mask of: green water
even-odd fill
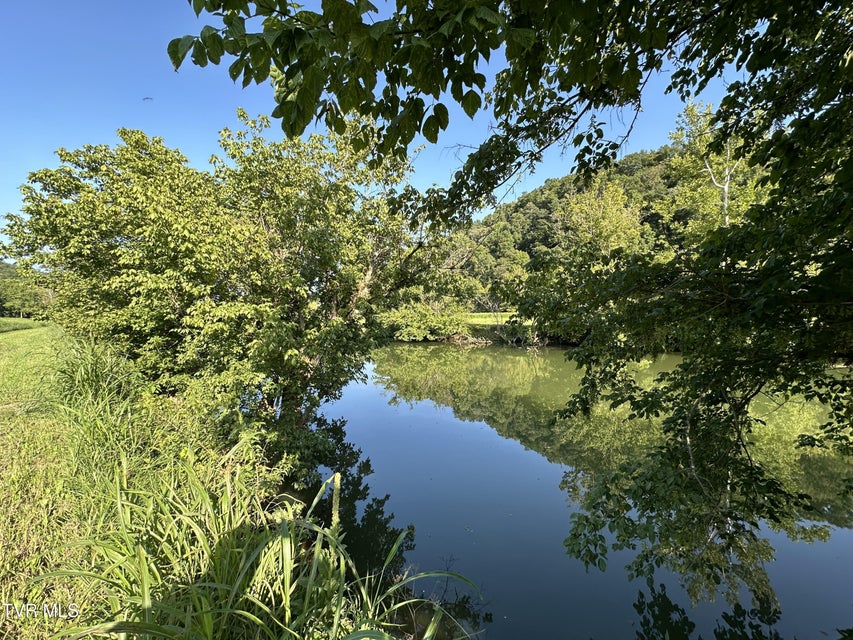
[[[719,545],[708,544],[701,505],[683,505],[701,516],[685,525],[676,500],[671,521],[683,529],[667,534],[695,562],[663,564],[650,580],[630,579],[624,567],[637,558],[637,550],[610,551],[606,570],[589,569],[567,553],[565,543],[581,495],[621,464],[639,459],[661,440],[657,423],[627,420],[625,413],[600,407],[586,420],[553,418],[579,383],[580,373],[556,348],[530,351],[498,347],[463,349],[447,345],[396,345],[376,351],[367,383],[352,384],[326,414],[346,418],[348,438],[370,461],[374,473],[366,478],[371,491],[354,496],[363,502],[368,495],[378,497],[361,517],[399,527],[415,526],[414,544],[406,553],[406,561],[423,570],[448,567],[469,577],[480,589],[459,610],[490,640],[517,638],[797,638],[840,637],[839,629],[853,627],[853,502],[839,493],[844,478],[853,476],[850,460],[828,453],[798,450],[791,445],[797,434],[813,428],[822,418],[822,408],[794,402],[779,406],[765,398],[756,403],[755,414],[768,422],[752,436],[751,456],[790,491],[811,494],[811,502],[775,523],[758,522],[737,539],[736,551],[719,556]],[[637,373],[641,383],[676,362],[675,358],[655,363]],[[371,549],[370,535],[353,535],[353,543]],[[446,597],[455,586],[426,586]],[[373,547],[377,547],[381,528],[373,527]],[[655,526],[667,527],[667,514]],[[377,503],[385,520],[377,517]]]

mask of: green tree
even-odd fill
[[[758,5],[660,0],[641,6],[617,5],[599,0],[576,7],[527,1],[467,0],[463,2],[404,0],[382,12],[369,1],[328,0],[317,11],[285,0],[187,0],[197,14],[210,13],[221,19],[221,26],[204,26],[200,35],[175,38],[167,49],[176,68],[190,54],[195,65],[219,64],[226,55],[234,57],[228,74],[245,85],[274,78],[276,115],[287,134],[300,134],[315,117],[342,131],[345,114],[353,110],[377,119],[381,133],[376,155],[402,154],[418,132],[434,143],[450,121],[445,101],[454,100],[470,117],[482,110],[492,111],[498,123],[495,132],[472,156],[448,193],[453,201],[488,193],[515,172],[536,162],[547,145],[568,142],[579,148],[580,160],[613,159],[623,139],[606,139],[603,121],[588,117],[604,107],[639,109],[646,80],[670,61],[675,66],[669,88],[685,97],[696,94],[729,65],[746,74],[745,80],[731,83],[717,119],[724,139],[737,132],[744,135],[739,157],[778,125],[803,114],[816,114],[823,123],[847,112],[822,108],[837,102],[849,80],[850,11],[844,2],[803,0],[794,4],[768,0]],[[498,51],[506,58],[485,101],[488,79],[482,69]],[[807,123],[798,118],[789,124],[789,135]],[[825,141],[812,139],[810,146],[823,147]]]
[[[502,210],[451,234],[448,240],[448,249],[440,269],[456,280],[456,296],[467,305],[470,311],[495,313],[508,310],[510,303],[505,293],[512,282],[523,275],[525,263],[530,259],[526,253],[518,249],[520,231]]]
[[[320,402],[336,397],[345,383],[360,372],[365,358],[375,341],[378,311],[393,303],[397,291],[417,269],[418,253],[407,220],[387,206],[386,197],[404,177],[407,163],[389,163],[380,170],[367,168],[364,152],[355,151],[343,135],[271,143],[262,137],[267,120],[251,121],[242,113],[247,131],[222,131],[221,144],[226,157],[214,159],[212,173],[189,168],[181,153],[138,131],[120,130],[121,144],[59,151],[61,167],[34,172],[25,188],[23,214],[10,217],[11,252],[25,265],[40,265],[31,275],[56,293],[49,315],[75,334],[89,334],[122,347],[164,392],[184,390],[206,400],[215,417],[234,426],[255,422],[286,428],[309,425]],[[294,446],[308,434],[290,437]]]
[[[675,153],[669,160],[667,170],[674,187],[658,202],[667,223],[678,226],[682,241],[694,245],[702,240],[711,231],[721,226],[728,227],[731,223],[740,222],[749,207],[763,200],[762,189],[757,185],[761,172],[756,166],[751,167],[741,158],[735,158],[733,151],[740,145],[740,141],[729,139],[722,142],[724,148],[722,153],[711,153],[708,148],[713,139],[711,106],[690,103],[678,118],[676,129],[670,135]]]
[[[599,277],[610,269],[609,255],[613,252],[637,252],[643,243],[640,215],[638,208],[629,203],[623,190],[618,183],[597,178],[587,189],[568,195],[554,203],[555,208],[552,212],[548,245],[535,247],[526,268],[526,276],[516,282],[514,301],[521,318],[533,320],[537,330],[548,336],[556,336],[575,343],[588,333],[590,327],[583,327],[584,322],[593,322],[585,305],[585,289],[593,280],[589,276]],[[567,318],[572,318],[573,328],[566,327]]]

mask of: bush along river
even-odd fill
[[[853,472],[851,459],[826,451],[794,448],[796,437],[822,422],[822,407],[801,402],[756,402],[753,412],[767,424],[752,432],[748,467],[724,466],[724,472],[668,467],[667,458],[653,455],[661,438],[659,423],[628,419],[627,412],[599,407],[587,418],[554,418],[580,381],[580,373],[559,349],[524,350],[495,346],[471,349],[439,344],[398,344],[375,351],[366,382],[353,382],[325,412],[328,419],[345,420],[348,439],[364,456],[348,505],[341,505],[359,525],[347,542],[357,553],[378,555],[398,531],[413,525],[414,535],[404,547],[405,561],[417,570],[448,569],[463,574],[479,587],[479,594],[454,581],[423,585],[427,595],[443,599],[465,626],[489,640],[528,638],[718,638],[853,638],[853,500],[842,491]],[[636,371],[640,383],[678,361],[672,357]],[[642,491],[628,495],[619,481],[627,472],[633,475]],[[797,497],[793,502],[776,501],[770,486]],[[694,475],[702,493],[690,492],[690,474]]]

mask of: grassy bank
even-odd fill
[[[508,321],[512,317],[512,312],[503,312],[487,313],[482,312],[478,313],[469,313],[465,314],[465,321],[469,326],[476,327],[499,327]]]
[[[0,333],[0,493],[5,504],[0,524],[0,602],[0,638],[43,639],[58,633],[108,638],[190,638],[221,640],[288,637],[293,639],[426,637],[458,637],[465,632],[435,603],[413,597],[412,582],[423,577],[450,577],[443,572],[417,576],[393,573],[390,568],[403,539],[399,538],[376,576],[359,575],[342,539],[335,498],[330,522],[322,522],[313,516],[314,505],[285,496],[251,440],[227,448],[179,399],[155,396],[130,362],[101,345],[68,341],[56,327],[21,325]]]
[[[502,341],[501,335],[504,329],[504,325],[512,314],[507,312],[500,312],[498,313],[468,313],[464,314],[464,320],[467,330],[467,335],[474,339],[483,340],[487,340],[491,342],[498,342]]]
[[[65,472],[71,436],[68,424],[57,418],[51,407],[50,377],[56,368],[56,348],[62,336],[57,329],[27,320],[1,318],[0,323],[0,483],[3,506],[0,529],[0,599],[3,603],[42,602],[49,591],[52,602],[72,603],[78,596],[66,585],[40,585],[30,582],[34,577],[68,561],[75,552],[63,548],[65,543],[80,534],[79,508]],[[61,627],[58,623],[43,618],[7,616],[3,610],[0,614],[0,637],[42,638]]]
[[[32,329],[46,326],[46,323],[40,322],[25,318],[0,317],[0,333],[8,332],[17,330]]]
[[[486,340],[497,343],[509,343],[519,345],[535,344],[539,342],[531,332],[531,325],[529,321],[520,325],[508,323],[513,316],[513,312],[495,312],[491,313],[467,313],[464,318],[469,336],[477,340]]]

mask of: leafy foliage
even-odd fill
[[[215,157],[213,173],[191,169],[180,153],[137,131],[119,131],[123,142],[118,147],[88,146],[74,152],[59,150],[62,167],[34,172],[25,188],[23,215],[10,217],[11,250],[20,263],[32,267],[31,277],[54,292],[50,316],[74,333],[108,341],[127,354],[164,392],[183,389],[211,416],[230,428],[273,421],[296,429],[312,422],[317,404],[336,396],[347,381],[360,372],[365,356],[374,343],[378,311],[394,302],[396,292],[417,270],[418,248],[403,216],[387,207],[386,198],[405,175],[406,163],[388,164],[381,171],[367,168],[365,153],[355,151],[344,136],[268,143],[262,136],[266,120],[253,121],[242,115],[248,130],[222,133],[223,160]]]
[[[383,321],[393,332],[393,336],[396,340],[407,341],[439,340],[466,333],[466,324],[463,308],[453,300],[446,298],[428,301],[416,301],[405,303],[399,307],[383,314]]]
[[[220,63],[224,54],[235,56],[228,75],[246,85],[274,78],[277,105],[274,112],[287,134],[300,134],[315,117],[342,131],[344,114],[354,110],[378,120],[381,134],[375,157],[402,154],[419,131],[432,143],[449,124],[447,100],[457,102],[468,116],[490,109],[498,122],[495,131],[471,156],[446,194],[455,205],[476,202],[517,171],[538,161],[543,149],[557,142],[575,146],[582,166],[600,165],[613,159],[624,138],[608,139],[597,111],[611,107],[640,110],[645,82],[669,62],[675,66],[668,89],[687,97],[701,90],[730,64],[747,77],[730,85],[720,118],[724,140],[738,134],[744,142],[739,158],[782,122],[791,121],[779,139],[793,140],[808,129],[813,118],[823,127],[833,119],[849,78],[848,46],[851,24],[849,10],[843,2],[806,0],[793,4],[771,0],[755,6],[663,0],[641,6],[619,7],[601,0],[577,8],[533,2],[438,2],[406,0],[383,13],[370,2],[329,1],[318,10],[282,0],[189,1],[195,12],[216,14],[222,27],[205,26],[200,35],[174,39],[167,50],[177,68],[191,51],[194,64]],[[498,51],[506,58],[490,88],[483,68]],[[840,148],[826,140],[812,138],[808,147]],[[781,158],[783,146],[770,153]]]
[[[115,519],[99,538],[77,542],[91,549],[95,567],[63,570],[54,575],[73,578],[106,590],[106,597],[86,611],[85,625],[64,630],[63,635],[107,637],[123,632],[147,637],[229,639],[288,637],[303,639],[336,638],[355,640],[359,638],[388,639],[396,629],[425,614],[429,623],[420,638],[435,638],[455,624],[439,604],[411,596],[415,580],[443,577],[467,581],[457,574],[440,571],[410,575],[384,576],[404,541],[405,533],[397,537],[378,573],[359,577],[334,517],[332,527],[319,526],[312,518],[312,511],[331,482],[325,483],[311,506],[283,496],[266,507],[258,500],[252,480],[240,466],[197,471],[190,461],[161,476],[160,485],[151,491],[126,487],[120,477],[114,481]]]
[[[565,326],[565,317],[571,316],[578,320],[585,315],[586,310],[581,302],[582,293],[590,282],[589,273],[600,277],[612,267],[607,258],[613,252],[636,252],[642,244],[642,231],[638,208],[629,204],[622,188],[616,183],[596,180],[591,188],[569,195],[558,202],[558,208],[550,214],[555,232],[547,239],[548,245],[538,245],[526,267],[526,277],[516,282],[512,297],[520,317],[533,319],[537,330],[551,336],[560,336],[563,340],[574,342],[582,338],[583,332],[575,333]]]
[[[676,151],[669,163],[668,174],[674,185],[669,196],[659,203],[663,219],[677,248],[698,243],[709,233],[719,227],[727,227],[733,222],[740,222],[749,207],[764,199],[763,190],[758,183],[762,173],[759,167],[747,165],[742,158],[733,158],[733,150],[740,146],[740,141],[729,139],[722,142],[724,148],[721,154],[710,152],[708,148],[713,139],[711,106],[689,104],[679,118],[675,130],[670,136]]]
[[[683,433],[688,417],[740,440],[749,429],[748,404],[758,392],[803,393],[832,405],[824,441],[850,447],[851,376],[825,374],[827,367],[853,361],[851,215],[851,61],[849,43],[853,35],[853,16],[847,4],[833,0],[786,3],[696,3],[662,0],[641,6],[596,2],[577,7],[529,2],[398,3],[389,18],[370,24],[378,9],[369,2],[327,2],[316,12],[290,2],[194,2],[195,13],[221,12],[224,28],[205,27],[205,34],[237,58],[231,72],[248,82],[265,80],[273,70],[279,115],[286,133],[300,133],[314,116],[339,129],[344,113],[354,109],[379,120],[378,159],[403,152],[418,130],[434,140],[448,119],[440,101],[449,94],[470,117],[481,109],[494,110],[496,130],[470,157],[447,191],[429,193],[425,204],[437,218],[463,214],[519,170],[536,162],[544,148],[561,141],[575,145],[581,171],[611,164],[623,141],[607,139],[597,112],[610,107],[640,109],[645,82],[669,60],[675,65],[668,88],[686,100],[731,66],[746,77],[729,85],[718,112],[704,125],[698,112],[681,142],[706,162],[712,153],[730,163],[763,168],[762,197],[752,200],[739,222],[726,211],[718,228],[702,224],[687,248],[670,256],[613,254],[570,284],[570,305],[550,286],[555,305],[538,304],[542,321],[582,344],[574,354],[589,373],[574,408],[582,411],[603,394],[616,404],[629,403],[638,415],[670,414],[671,434]],[[674,347],[685,353],[685,364],[651,391],[643,394],[624,382],[623,370],[631,363]],[[171,60],[178,66],[192,47],[196,64],[219,61],[219,46],[206,55],[203,39],[188,36],[170,43]],[[480,98],[487,80],[477,69],[500,49],[506,58],[486,104]],[[719,184],[729,184],[708,161],[708,177]],[[256,18],[262,32],[246,30]],[[571,266],[592,266],[583,259]]]
[[[851,68],[849,50],[853,21],[848,5],[836,0],[813,2],[703,3],[663,0],[638,7],[598,1],[578,8],[537,3],[473,2],[432,5],[420,0],[399,3],[389,18],[369,24],[377,9],[370,3],[325,2],[320,12],[283,2],[194,2],[195,12],[221,12],[224,28],[204,31],[237,58],[231,73],[247,82],[265,80],[275,68],[278,108],[286,132],[299,133],[315,115],[340,128],[342,114],[354,109],[379,119],[378,158],[405,148],[419,129],[435,133],[430,117],[444,124],[444,109],[437,106],[448,92],[470,115],[483,108],[494,109],[497,131],[473,153],[444,196],[456,206],[478,202],[517,170],[536,161],[545,147],[564,140],[575,145],[582,168],[605,165],[614,158],[621,141],[606,139],[602,121],[587,117],[603,107],[640,107],[644,82],[669,59],[676,66],[668,88],[687,99],[732,65],[746,77],[731,84],[711,124],[714,130],[710,151],[766,169],[767,198],[750,209],[742,223],[709,234],[694,251],[662,266],[643,259],[616,264],[613,279],[596,284],[602,327],[616,328],[607,302],[629,297],[629,304],[616,311],[629,328],[641,319],[633,334],[634,352],[656,353],[662,344],[661,334],[704,335],[683,318],[701,318],[718,334],[702,344],[720,346],[699,356],[731,371],[739,365],[739,345],[747,344],[764,384],[839,399],[849,397],[847,383],[808,383],[812,372],[853,354],[850,329],[851,217],[850,122]],[[208,56],[202,39],[187,36],[169,45],[176,66],[193,47],[195,63],[218,62],[219,46]],[[626,354],[607,328],[583,363],[621,362]],[[500,49],[506,58],[487,104],[478,99],[487,81],[477,68]],[[715,377],[713,387],[723,389],[726,380]],[[257,18],[261,32],[246,30]],[[838,403],[835,410],[840,419],[847,413]],[[425,98],[436,101],[431,115]],[[430,206],[442,199],[434,192]]]
[[[5,262],[0,262],[0,317],[7,316],[29,317],[38,316],[43,310],[49,297],[49,292],[34,286],[16,273],[15,267]]]

